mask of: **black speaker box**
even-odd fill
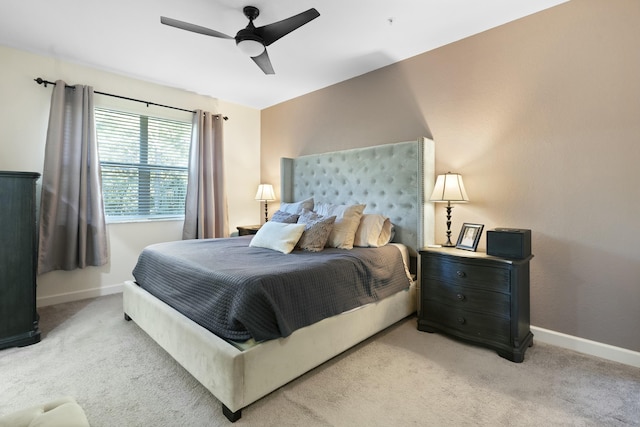
[[[531,230],[527,229],[498,228],[487,231],[486,236],[487,240],[486,251],[488,255],[508,258],[521,259],[525,258],[531,255]]]

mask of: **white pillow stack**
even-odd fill
[[[380,214],[363,214],[366,204],[339,205],[321,202],[314,203],[314,199],[310,198],[294,203],[281,203],[277,219],[297,218],[298,223],[284,223],[273,220],[265,223],[250,242],[250,246],[272,249],[287,254],[291,252],[297,245],[302,249],[315,252],[320,251],[325,247],[331,247],[343,249],[350,249],[354,247],[380,247],[386,245],[393,239],[394,233],[393,225],[388,217]],[[322,243],[328,234],[326,244]]]

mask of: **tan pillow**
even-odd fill
[[[363,214],[358,228],[355,235],[354,246],[361,247],[378,247],[383,246],[390,242],[393,236],[393,226],[388,217],[377,214]]]
[[[352,249],[357,229],[366,206],[365,204],[343,205],[336,205],[328,203],[316,203],[314,209],[317,214],[327,217],[336,216],[335,223],[328,240],[326,246],[347,249]]]

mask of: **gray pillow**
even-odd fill
[[[306,208],[302,208],[300,212],[299,213],[298,223],[308,223],[321,218],[323,217],[319,215],[316,212],[311,209]]]
[[[293,224],[297,223],[299,215],[281,211],[282,210],[278,210],[271,216],[271,221],[275,222],[286,223],[293,223]]]
[[[298,220],[298,224],[305,224],[305,229],[299,241],[297,246],[304,250],[315,252],[318,252],[323,250],[328,240],[334,225],[336,218],[336,216],[325,217],[318,215],[314,212],[304,209]]]
[[[310,198],[297,202],[291,203],[281,202],[280,205],[280,211],[296,214],[300,214],[304,209],[313,210],[314,206],[314,198]]]

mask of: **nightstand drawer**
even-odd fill
[[[509,293],[510,291],[510,272],[508,268],[501,268],[493,266],[486,266],[461,262],[445,258],[426,256],[422,258],[422,275],[425,279],[436,278],[443,281],[460,286],[466,286],[481,287],[485,289]]]
[[[462,337],[470,339],[480,339],[503,343],[509,343],[510,339],[510,319],[493,315],[478,313],[443,305],[436,301],[423,301],[422,311],[423,310],[422,316],[427,323],[431,324],[435,327]]]
[[[421,291],[421,297],[422,301],[431,301],[448,305],[452,307],[484,313],[489,313],[508,317],[510,313],[510,295],[508,294],[484,290],[482,289],[461,287],[437,280],[431,280],[423,284]]]

